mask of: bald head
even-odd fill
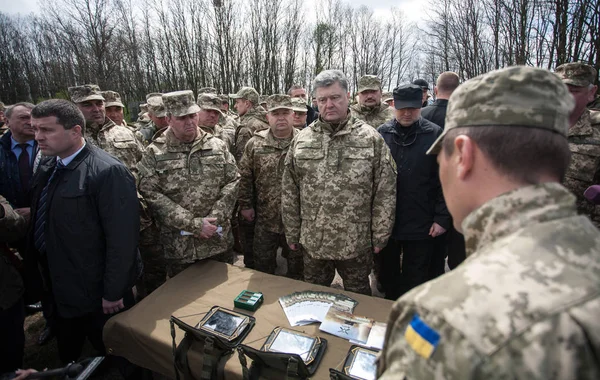
[[[434,90],[436,94],[436,99],[448,99],[453,92],[459,85],[459,77],[456,73],[448,71],[449,72],[443,72],[438,78],[436,83],[436,87]]]

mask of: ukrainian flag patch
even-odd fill
[[[426,359],[430,358],[439,343],[440,339],[439,333],[422,321],[417,313],[416,313],[405,331],[405,338],[413,350]]]

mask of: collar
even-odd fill
[[[558,183],[545,183],[523,187],[503,194],[487,202],[467,216],[462,223],[462,227],[465,239],[466,253],[469,256],[479,251],[483,248],[500,239],[517,232],[531,225],[550,221],[576,215],[575,196]]]
[[[73,154],[69,156],[62,159],[61,158],[57,156],[56,158],[57,162],[58,162],[62,163],[65,167],[69,165],[70,162],[85,148],[86,144],[85,139],[83,144],[82,147]]]
[[[447,106],[448,102],[448,99],[436,99],[433,104],[434,105]]]
[[[21,144],[14,140],[13,136],[11,134],[10,138],[11,142],[11,150],[14,150],[14,148]],[[35,140],[33,139],[28,141],[25,144],[29,145],[30,147],[34,147],[34,144]]]

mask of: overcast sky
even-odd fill
[[[389,10],[393,5],[403,11],[408,21],[417,21],[423,19],[424,15],[422,9],[426,1],[418,0],[344,0],[357,7],[361,5],[365,5],[374,10],[375,16],[384,18],[389,15]],[[37,0],[0,0],[0,10],[5,13],[12,14],[20,13],[24,15],[31,13],[31,12],[38,13],[39,8]],[[314,4],[320,0],[306,0],[305,3],[307,7],[314,9]]]

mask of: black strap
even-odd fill
[[[174,323],[172,319],[170,319],[170,325],[172,340],[172,351],[174,367],[175,372],[176,380],[180,380],[179,373],[177,366],[177,351],[176,336],[176,332]]]
[[[299,364],[297,359],[294,357],[290,356],[288,360],[288,362],[286,372],[286,379],[293,378],[297,378],[298,376],[298,368]]]

